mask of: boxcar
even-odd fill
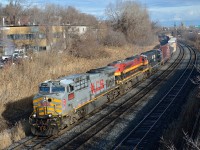
[[[170,38],[170,40],[168,41],[170,49],[173,53],[176,51],[177,47],[177,42],[176,38]]]
[[[160,45],[160,49],[162,52],[163,63],[164,63],[171,58],[171,55],[172,53],[169,47],[169,44],[168,43],[164,45]]]

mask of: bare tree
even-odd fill
[[[109,5],[106,10],[106,14],[111,22],[114,29],[115,30],[117,30],[123,32],[129,42],[134,43],[136,43],[139,39],[143,39],[146,40],[147,35],[151,33],[151,24],[147,10],[139,4],[133,1],[125,1],[117,0],[115,4],[111,3]]]
[[[97,19],[93,16],[88,14],[82,13],[78,10],[75,8],[71,6],[67,6],[69,7],[62,7],[59,9],[60,11],[61,22],[62,24],[79,25],[96,25],[98,23]]]
[[[3,24],[2,20],[3,21],[4,14],[3,10],[4,6],[3,8],[2,4],[0,4],[0,24],[1,26]]]
[[[35,6],[31,7],[24,12],[29,18],[28,26],[29,25],[38,25],[42,22],[43,18],[42,16],[41,18],[41,14],[43,14],[42,10],[37,7],[38,6]]]
[[[31,4],[29,0],[8,0],[8,4],[5,6],[4,10],[4,14],[7,18],[5,19],[7,19],[7,23],[9,24],[16,25],[20,25],[20,19],[24,14],[24,10],[25,10],[30,7]]]

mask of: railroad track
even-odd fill
[[[181,75],[171,88],[159,102],[137,125],[132,129],[130,131],[114,148],[115,149],[146,149],[149,147],[146,147],[151,138],[155,136],[155,133],[159,126],[163,118],[164,119],[165,119],[166,113],[174,103],[176,103],[177,98],[184,87],[193,71],[194,67],[196,63],[196,56],[195,51],[194,51],[189,47],[187,47],[190,52],[191,57],[190,57],[187,65]]]
[[[51,142],[66,132],[74,127],[74,126],[69,127],[71,128],[65,129],[61,131],[56,135],[51,136],[47,137],[33,136],[29,136],[20,141],[15,143],[7,149],[10,150],[21,150],[38,149],[45,146],[47,144]],[[75,124],[73,125],[75,125],[79,124],[77,123]]]
[[[145,87],[130,98],[122,103],[113,107],[111,110],[104,114],[98,119],[88,125],[87,129],[84,129],[76,133],[71,137],[65,137],[64,133],[67,131],[63,130],[56,136],[52,136],[47,138],[43,138],[35,137],[31,138],[23,143],[22,143],[17,146],[12,148],[13,149],[37,149],[41,148],[46,147],[50,149],[75,149],[79,148],[84,145],[85,141],[86,142],[100,132],[106,127],[114,121],[120,118],[118,117],[124,113],[143,97],[147,94],[171,74],[174,69],[180,64],[183,58],[183,52],[182,50],[179,56],[172,65],[161,74],[156,77],[151,81],[149,85]],[[56,139],[58,136],[62,136],[64,135],[63,139],[56,141]],[[54,143],[49,145],[48,147],[48,143],[52,143],[50,142]],[[54,141],[55,139],[56,143],[51,141]]]

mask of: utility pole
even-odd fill
[[[2,25],[2,44],[3,50],[3,54],[5,54],[4,41],[5,40],[4,37],[4,28],[5,22],[5,18],[3,16]]]
[[[177,37],[177,29],[175,21],[174,24],[174,37]]]

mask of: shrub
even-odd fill
[[[114,30],[110,30],[106,33],[108,34],[102,39],[101,43],[103,43],[103,45],[110,46],[116,46],[120,47],[125,45],[127,43],[124,35],[122,32],[112,31]]]
[[[74,38],[72,42],[73,43],[70,51],[68,51],[68,53],[76,57],[89,58],[101,58],[108,57],[109,55],[105,50],[105,48],[100,45],[97,40],[96,35],[90,32],[87,33],[87,34],[80,38],[78,37]]]

